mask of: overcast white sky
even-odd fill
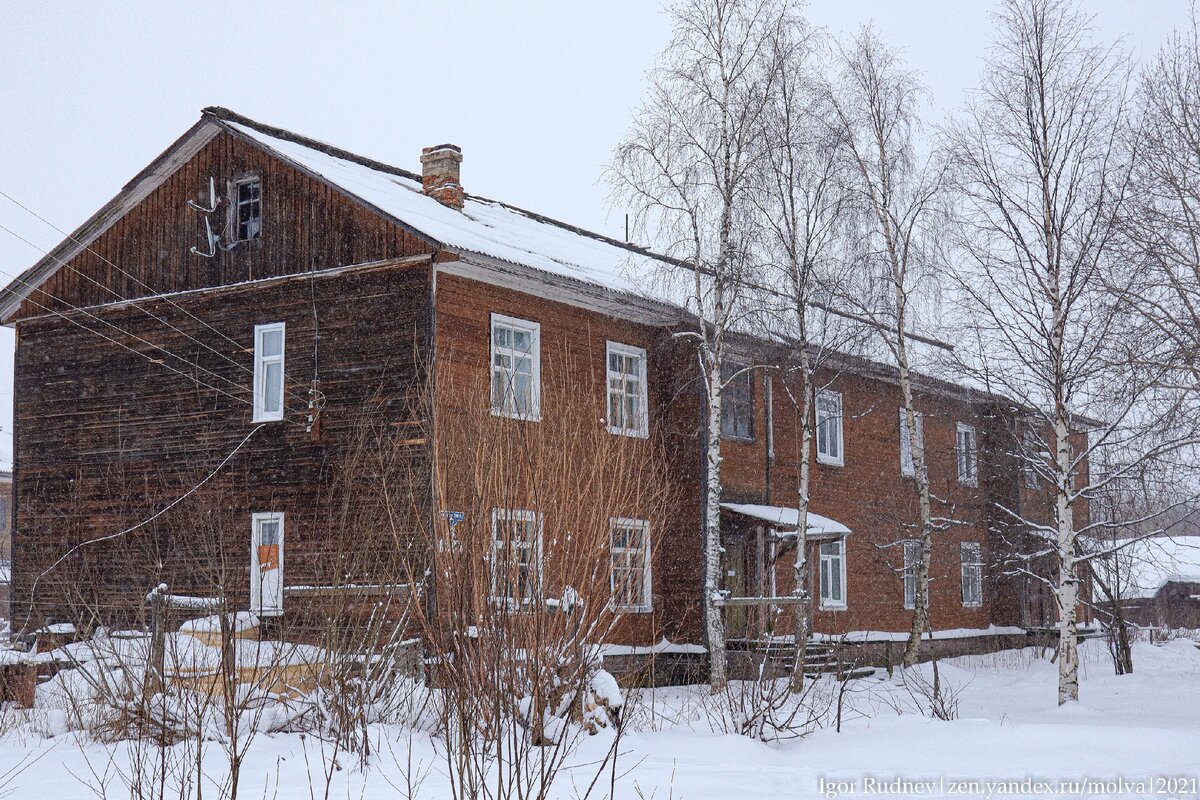
[[[247,3],[243,2],[159,3],[55,4],[8,2],[0,4],[0,188],[66,231],[73,230],[198,118],[200,109],[212,103],[416,171],[420,147],[451,141],[464,147],[463,184],[471,192],[507,201],[594,230],[623,236],[623,211],[608,208],[601,171],[642,95],[644,77],[670,33],[658,2],[631,0],[596,2],[501,2]],[[886,40],[901,48],[932,92],[932,121],[960,106],[964,90],[974,85],[990,36],[990,0],[812,0],[808,17],[836,34],[850,33],[873,18]],[[1172,30],[1186,22],[1187,0],[1089,0],[1101,37],[1124,37],[1134,53],[1150,57]],[[0,464],[11,454],[12,331],[0,328]],[[64,237],[0,197],[0,223],[46,250]],[[9,280],[34,262],[41,253],[0,229],[0,277]]]

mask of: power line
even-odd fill
[[[151,356],[85,325],[58,310],[27,297],[27,301],[56,316],[146,359],[152,363],[159,364],[176,373],[207,388],[225,395],[236,401],[253,406],[252,402],[234,395],[220,388],[208,384],[198,378],[172,366],[163,360],[152,358]],[[66,301],[45,290],[40,290],[43,294],[77,312],[93,319],[112,328],[122,335],[131,337],[144,344],[199,370],[206,372],[239,388],[244,388],[235,382],[171,352],[164,347],[152,343],[124,329]],[[1,224],[0,229],[29,244],[25,239]],[[36,291],[40,289],[21,278],[13,279]]]
[[[35,604],[37,587],[42,578],[59,566],[66,559],[86,546],[112,540],[127,535],[148,524],[169,511],[197,491],[217,474],[236,454],[264,425],[260,424],[254,428],[234,447],[211,472],[182,495],[173,500],[154,514],[123,530],[79,543],[67,551],[35,578],[30,589],[30,598],[25,621],[22,632],[32,618]]]
[[[59,302],[76,312],[86,315],[99,322],[112,328],[123,335],[131,337],[142,343],[184,363],[195,369],[206,373],[239,389],[245,389],[243,385],[214,371],[189,360],[172,352],[163,346],[155,344],[107,320],[103,319],[84,308],[73,305],[68,301],[53,294],[18,277],[14,280]],[[147,355],[81,324],[58,311],[34,300],[30,296],[25,299],[43,309],[75,324],[150,360],[154,363],[161,363],[176,372],[209,388],[232,397],[229,393],[205,383],[194,376],[173,368],[163,362],[154,359]],[[41,249],[7,227],[0,225],[0,229],[40,251]],[[307,405],[308,400],[292,392],[288,392],[292,397]],[[234,398],[251,405],[250,401],[239,398]]]
[[[169,322],[136,303],[136,298],[128,298],[70,264],[6,228],[9,233],[50,258],[116,297],[118,301],[132,303],[136,309],[198,344],[242,370],[253,374],[253,370],[188,333],[176,327]],[[117,271],[153,294],[161,294],[159,290],[119,266],[4,191],[0,189],[0,195],[30,214]],[[179,310],[233,345],[236,349],[241,350],[244,346],[163,294],[159,299]],[[288,393],[302,403],[308,403],[307,399],[293,392]],[[296,380],[284,372],[285,380]]]

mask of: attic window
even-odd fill
[[[261,200],[261,181],[256,177],[237,181],[234,186],[234,219],[236,231],[236,242],[242,242],[260,238],[262,225]]]

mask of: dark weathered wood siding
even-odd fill
[[[428,461],[421,407],[429,352],[430,274],[427,243],[232,134],[222,132],[44,284],[15,315],[18,340],[15,397],[16,516],[13,613],[19,623],[28,610],[31,584],[60,555],[82,542],[123,530],[156,512],[207,476],[249,433],[254,324],[286,321],[287,417],[262,427],[212,479],[168,514],[110,543],[85,546],[38,582],[36,615],[67,617],[136,611],[149,587],[162,578],[178,591],[210,589],[216,570],[235,597],[248,589],[250,513],[257,511],[285,511],[285,583],[326,583],[337,570],[326,558],[336,498],[329,497],[344,471],[344,454],[362,434],[361,417],[384,410],[410,446],[412,495],[427,499]],[[253,174],[262,181],[262,235],[207,260],[189,252],[193,246],[205,249],[203,217],[186,202],[207,203],[209,176],[223,195],[227,182]],[[307,404],[316,379],[325,402],[317,438],[305,431]],[[299,274],[364,263],[376,266],[310,277]],[[228,216],[225,206],[212,217],[219,232]],[[124,305],[121,300],[169,295]]]
[[[429,267],[418,263],[209,291],[175,298],[173,306],[157,300],[95,312],[125,334],[83,316],[83,328],[54,317],[21,322],[17,360],[16,407],[18,486],[14,610],[21,620],[32,580],[73,545],[121,531],[161,510],[216,471],[191,497],[152,523],[114,541],[86,546],[40,581],[36,598],[40,615],[64,617],[136,609],[148,589],[162,579],[176,591],[211,594],[218,578],[235,598],[247,592],[250,514],[268,511],[286,513],[285,583],[311,585],[346,579],[329,560],[344,551],[334,511],[344,458],[364,423],[412,427],[406,452],[412,468],[394,489],[424,503],[428,491],[423,396],[428,346]],[[286,322],[285,420],[255,425],[250,405],[254,325]],[[318,437],[306,431],[308,392],[317,376],[324,399]],[[408,534],[422,533],[427,522],[413,517]],[[361,551],[370,550],[372,531],[363,530]],[[96,327],[138,353],[94,334]],[[249,435],[249,439],[219,471],[218,466]]]
[[[343,194],[231,134],[223,131],[87,248],[48,279],[20,308],[17,318],[47,313],[47,308],[57,310],[112,302],[119,299],[232,284],[257,279],[428,252],[426,242],[347,198]],[[209,177],[215,179],[218,195],[226,195],[228,181],[255,175],[262,180],[262,236],[206,259],[189,252],[193,246],[206,251],[204,215],[187,205],[189,200],[207,206]],[[215,231],[221,234],[230,215],[227,203],[211,216]]]

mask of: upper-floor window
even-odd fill
[[[977,432],[974,426],[962,423],[958,423],[956,427],[956,446],[958,483],[970,486],[978,486]]]
[[[648,612],[652,609],[651,588],[649,522],[645,520],[625,519],[612,519],[610,525],[611,593],[613,610],[629,612]]]
[[[753,391],[751,370],[745,367],[729,364],[721,364],[721,379],[724,385],[722,393],[721,424],[722,436],[736,439],[751,440],[754,432],[753,417]]]
[[[962,602],[965,607],[977,607],[982,605],[982,545],[977,542],[960,542],[960,552],[962,591]]]
[[[845,543],[841,538],[821,543],[819,549],[819,578],[820,606],[824,609],[838,609],[846,607],[846,586]]]
[[[540,324],[497,314],[491,314],[491,341],[492,363],[491,397],[493,414],[534,421],[540,419]]]
[[[816,396],[816,420],[817,460],[821,463],[840,466],[844,464],[842,414],[842,397],[841,393],[826,389],[818,392]]]
[[[541,515],[533,511],[524,510],[494,509],[492,516],[492,542],[489,560],[491,596],[506,602],[514,608],[526,608],[538,598],[541,587],[542,523]]]
[[[609,341],[606,348],[608,396],[608,428],[613,433],[643,437],[648,435],[646,353],[644,349]]]
[[[253,422],[261,422],[282,420],[284,415],[284,362],[285,322],[255,326],[253,413]]]
[[[915,477],[915,466],[906,410],[902,407],[899,412],[900,428],[900,466],[901,474],[906,477]],[[919,412],[915,412],[916,428],[916,438],[919,446],[924,453],[923,427],[923,415]]]
[[[915,609],[919,566],[922,556],[922,543],[917,540],[905,540],[903,544],[903,571],[904,605],[905,609]]]
[[[261,185],[259,178],[250,178],[237,181],[234,185],[233,210],[237,242],[247,241],[260,238],[262,228]]]
[[[1024,483],[1027,488],[1036,489],[1040,486],[1039,470],[1037,466],[1041,459],[1042,449],[1037,432],[1032,427],[1027,425],[1023,431],[1022,440],[1021,469]]]

